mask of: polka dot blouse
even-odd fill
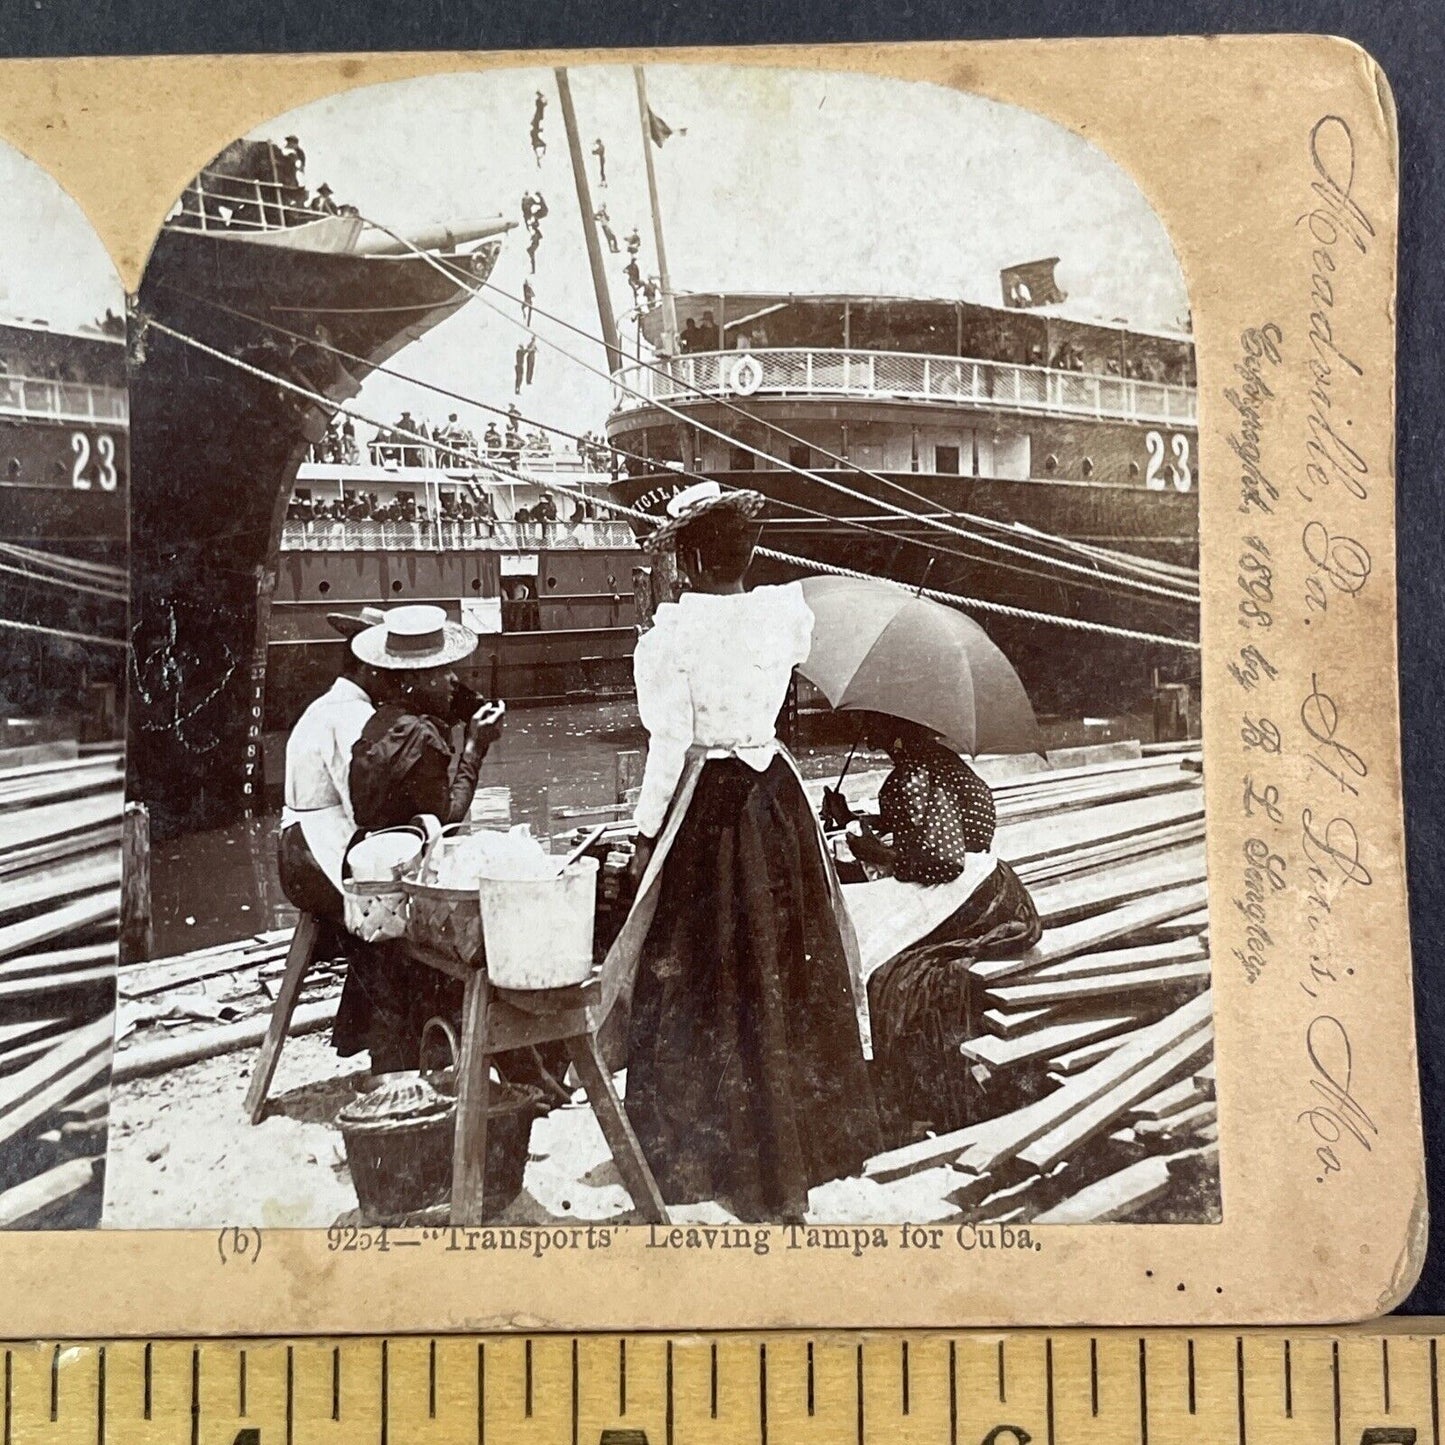
[[[888,776],[878,796],[882,832],[891,833],[896,859],[894,876],[900,880],[932,885],[953,881],[964,869],[967,853],[987,852],[992,845],[996,824],[994,799],[986,783],[956,754],[941,744],[930,743],[908,753]]]

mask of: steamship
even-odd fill
[[[664,307],[647,309],[638,324],[658,359],[627,364],[616,373],[608,440],[631,459],[616,494],[629,505],[656,514],[679,488],[675,467],[760,491],[768,498],[762,545],[803,562],[759,558],[757,581],[782,580],[816,562],[856,569],[982,604],[974,613],[1019,670],[1037,708],[1073,716],[1140,705],[1156,681],[1198,682],[1197,652],[1178,644],[1198,640],[1198,447],[1194,345],[1189,331],[1150,330],[1072,315],[1054,279],[1055,257],[1002,272],[1002,305],[882,296],[676,293],[676,338],[667,337]]]
[[[587,456],[553,450],[536,439],[513,457],[501,451],[471,464],[465,451],[385,439],[345,448],[331,443],[299,466],[281,533],[268,637],[265,727],[268,735],[288,726],[335,675],[344,643],[326,622],[326,613],[386,603],[425,602],[440,605],[480,635],[479,647],[459,672],[479,693],[511,702],[550,703],[627,693],[631,687],[631,652],[636,638],[633,569],[643,561],[631,527],[603,506],[611,481]]]
[[[132,795],[147,798],[157,837],[228,823],[260,802],[271,615],[279,581],[282,531],[298,470],[339,404],[353,398],[370,372],[455,313],[490,274],[513,222],[497,216],[401,236],[334,205],[318,211],[287,177],[288,158],[270,141],[234,142],[189,184],[158,237],[129,320],[132,427],[132,632],[135,675],[127,757]]]
[[[123,319],[110,313],[93,325],[66,330],[33,320],[0,320],[0,756],[24,757],[7,750],[69,738],[101,742],[115,736],[126,682],[123,643],[126,622],[123,573],[128,529],[128,410]]]

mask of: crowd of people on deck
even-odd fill
[[[312,462],[348,465],[357,465],[361,459],[354,423],[348,415],[340,418],[333,418],[324,436],[309,447],[307,459]]]
[[[187,227],[267,229],[301,225],[323,216],[359,216],[356,205],[338,202],[332,187],[325,180],[311,190],[306,183],[307,156],[297,136],[288,134],[280,146],[272,141],[237,140],[225,148],[185,191],[174,223]]]
[[[473,494],[458,490],[441,492],[435,511],[407,492],[383,501],[375,492],[353,491],[333,499],[316,498],[301,492],[288,502],[285,520],[292,523],[399,524],[426,528],[434,525],[475,524],[479,535],[494,536],[500,520],[521,529],[520,535],[546,543],[562,525],[575,528],[596,520],[596,505],[587,499],[569,499],[560,506],[551,492],[543,491],[531,505],[517,507],[508,517],[500,517],[492,494],[482,489]]]
[[[382,501],[375,492],[353,491],[329,500],[298,494],[288,502],[286,517],[287,522],[309,522],[313,521],[393,524],[397,523],[429,525],[434,521],[469,520],[496,521],[496,512],[490,496],[483,491],[476,499],[442,494],[437,517],[424,503],[420,503],[408,492]]]
[[[760,322],[749,325],[730,325],[726,332],[718,324],[711,310],[704,310],[700,321],[689,317],[680,329],[678,339],[679,350],[684,353],[713,352],[725,349],[742,350],[769,347],[770,339],[766,327]]]
[[[1012,344],[980,348],[979,358],[1078,374],[1105,375],[1160,384],[1190,384],[1184,360],[1173,362],[1151,352],[1121,357],[1100,354],[1098,345],[1089,351],[1075,340],[1062,340],[1050,351],[1038,342],[1030,343],[1016,338]],[[687,316],[678,332],[678,349],[683,354],[767,348],[773,344],[765,321],[759,318],[720,325],[714,310],[705,308],[699,316]],[[867,349],[918,351],[915,334],[901,330],[895,337],[872,338]],[[794,338],[787,344],[837,347],[838,337],[812,343]]]
[[[647,1163],[668,1205],[714,1201],[742,1221],[802,1221],[815,1186],[857,1174],[880,1149],[980,1118],[983,1086],[958,1050],[982,1008],[967,965],[978,957],[1027,951],[1041,935],[1038,914],[1017,875],[992,853],[996,811],[987,784],[937,732],[883,713],[863,717],[864,738],[893,764],[872,812],[857,811],[837,788],[826,791],[819,816],[776,729],[796,667],[809,659],[816,621],[799,584],[748,588],[745,580],[759,537],[762,496],[702,483],[677,496],[645,546],[673,557],[685,590],[659,605],[634,657],[638,713],[650,740],[636,809],[624,920],[597,941],[604,968],[622,984],[601,1042],[610,1069],[627,1068],[625,1107]],[[426,1019],[461,1015],[460,986],[413,960],[403,944],[363,944],[340,930],[347,851],[364,833],[431,813],[445,823],[465,818],[500,720],[456,675],[478,638],[435,607],[407,606],[332,622],[351,639],[339,680],[302,715],[288,743],[279,876],[291,902],[322,919],[349,966],[332,1042],[344,1056],[369,1050],[373,1071],[418,1068]],[[849,828],[855,861],[888,886],[929,895],[928,920],[867,973],[826,828]],[[565,1067],[536,1055],[498,1063],[504,1078],[532,1069],[555,1086]]]
[[[369,443],[371,459],[377,463],[454,470],[464,468],[470,458],[515,471],[525,469],[529,463],[549,462],[558,455],[551,433],[538,426],[526,427],[515,405],[507,413],[504,427],[490,420],[480,435],[462,424],[454,411],[444,423],[432,423],[405,410],[391,427],[379,429]],[[357,466],[363,459],[355,428],[350,416],[334,417],[325,434],[308,449],[308,462]],[[590,430],[574,439],[574,455],[588,471],[614,473],[617,455],[601,435]]]

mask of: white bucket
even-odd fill
[[[585,983],[591,972],[598,860],[585,856],[571,864],[561,876],[539,879],[514,880],[481,878],[479,885],[485,958],[488,978],[497,987],[527,990],[559,988]]]

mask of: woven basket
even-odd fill
[[[437,1072],[414,1071],[380,1076],[374,1088],[341,1111],[338,1118],[361,1214],[368,1223],[402,1225],[437,1216],[444,1223],[450,1196],[456,1107],[454,1067]],[[522,1190],[532,1121],[547,1111],[539,1089],[502,1084],[492,1086],[488,1111],[488,1140],[484,1170],[485,1218],[492,1219],[505,1210]],[[431,1029],[441,1030],[454,1063],[458,1044],[450,1025],[433,1018],[423,1032],[423,1052]]]
[[[422,944],[461,964],[471,967],[480,963],[483,953],[482,927],[478,888],[457,889],[442,887],[434,882],[440,860],[450,839],[466,835],[469,830],[465,824],[450,825],[433,839],[423,856],[415,875],[402,881],[402,887],[409,901],[406,935],[412,942]]]
[[[411,864],[398,867],[391,879],[361,881],[350,878],[342,880],[343,922],[345,930],[368,944],[401,938],[405,935],[409,903],[403,881],[408,869],[416,866],[414,859]],[[383,830],[415,837],[419,856],[426,842],[426,833],[417,826]]]

